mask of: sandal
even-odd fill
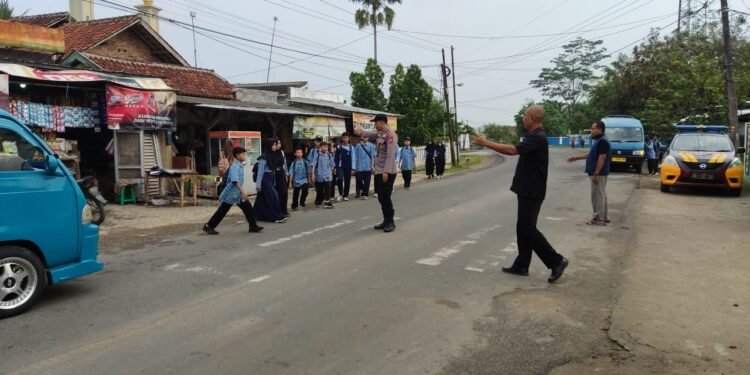
[[[586,221],[586,225],[602,226],[606,226],[606,222],[605,221],[595,220],[591,220],[587,222]]]

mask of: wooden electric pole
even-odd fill
[[[725,72],[725,82],[730,132],[730,136],[736,148],[739,144],[738,123],[738,107],[734,80],[733,63],[731,41],[729,18],[729,9],[727,0],[721,0],[721,17],[723,33],[723,49]]]
[[[441,66],[443,79],[443,90],[444,98],[446,109],[446,120],[448,124],[448,133],[451,155],[451,166],[456,167],[456,155],[455,148],[454,127],[450,125],[453,121],[453,117],[450,112],[450,104],[448,90],[448,83],[447,78],[449,74],[451,74],[450,70],[446,64],[445,49],[442,49],[443,62]]]

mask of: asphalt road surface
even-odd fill
[[[341,202],[335,209],[298,212],[285,224],[266,224],[262,234],[247,234],[245,224],[233,219],[221,223],[219,236],[206,236],[199,232],[181,236],[151,239],[149,247],[120,251],[102,256],[107,268],[102,273],[50,288],[34,309],[21,316],[0,321],[0,373],[39,374],[317,374],[546,373],[559,364],[587,355],[589,349],[608,342],[599,331],[606,329],[607,307],[612,297],[610,272],[619,253],[600,251],[613,241],[612,233],[625,226],[625,205],[639,179],[627,174],[613,176],[610,182],[612,227],[596,228],[583,225],[590,213],[589,186],[580,166],[566,164],[567,149],[552,152],[548,198],[543,207],[539,225],[552,244],[572,262],[559,284],[547,285],[548,272],[535,256],[529,278],[501,274],[500,269],[514,260],[516,201],[509,189],[516,159],[510,158],[489,168],[415,186],[409,191],[398,189],[394,194],[398,228],[388,235],[371,229],[381,218],[377,200]]]

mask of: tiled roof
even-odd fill
[[[57,13],[41,14],[37,15],[27,16],[14,17],[11,19],[12,21],[46,27],[53,27],[64,21],[68,21],[70,16],[68,12],[59,12]]]
[[[162,78],[170,86],[178,90],[180,95],[231,100],[235,99],[232,85],[211,70],[165,64],[140,62],[117,59],[88,53],[81,54],[104,70],[110,72]]]
[[[62,27],[65,33],[65,40],[66,56],[75,50],[84,51],[111,37],[126,28],[141,21],[138,15],[130,15],[128,16],[116,17],[90,21],[69,23]]]

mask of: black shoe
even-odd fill
[[[250,233],[256,233],[260,232],[265,228],[255,225],[250,227],[249,230]]]
[[[502,272],[503,272],[520,276],[529,276],[528,269],[526,269],[518,268],[514,266],[510,266],[512,267],[504,267],[502,268]]]
[[[566,258],[563,258],[559,265],[555,267],[552,268],[552,272],[550,278],[549,276],[548,280],[549,283],[553,283],[559,279],[563,274],[569,262]]]
[[[395,230],[396,227],[394,223],[390,222],[384,225],[383,230],[385,233],[389,233]]]
[[[217,235],[220,233],[216,231],[215,228],[210,227],[207,223],[203,227],[203,231],[208,234],[211,235]]]
[[[384,222],[383,222],[379,224],[374,226],[374,230],[383,230],[385,227],[386,223]]]

